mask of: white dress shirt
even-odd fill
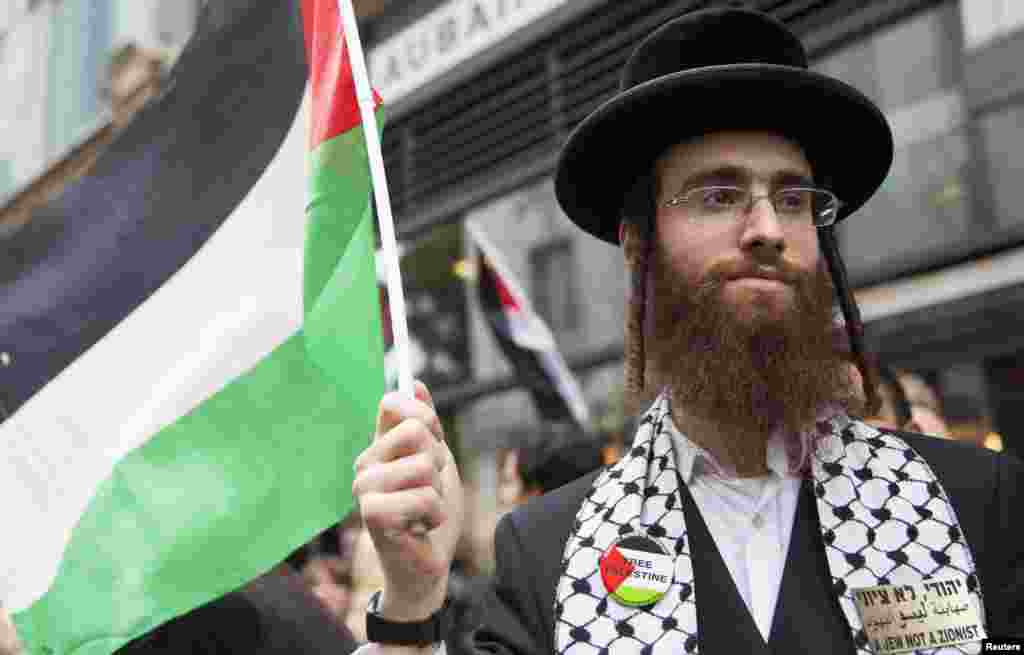
[[[741,595],[765,641],[769,638],[792,531],[801,482],[798,475],[788,473],[788,460],[781,437],[773,436],[767,444],[767,467],[770,473],[764,477],[740,479],[724,475],[712,455],[685,437],[670,420],[669,427],[674,443],[678,468]]]

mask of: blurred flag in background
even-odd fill
[[[500,253],[476,224],[467,222],[467,229],[476,249],[475,269],[479,302],[498,344],[523,384],[530,392],[541,418],[549,422],[571,422],[586,431],[590,424],[590,411],[576,377],[566,363],[549,328],[533,307],[518,281],[503,261]]]

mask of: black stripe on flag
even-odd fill
[[[277,152],[293,122],[303,94],[307,71],[298,3],[255,0],[220,0],[206,4],[197,30],[171,72],[166,93],[142,111],[101,156],[92,172],[34,215],[25,227],[0,243],[0,349],[13,355],[10,365],[0,369],[0,419],[13,412],[140,305],[191,258],[246,196]]]

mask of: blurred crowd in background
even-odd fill
[[[503,515],[531,498],[561,486],[618,458],[623,446],[621,438],[603,443],[586,435],[567,433],[552,441],[539,437],[526,446],[500,448],[495,459],[497,480],[496,496],[471,481],[466,486],[468,514],[449,582],[449,593],[456,629],[448,644],[449,651],[457,652],[459,636],[468,634],[479,619],[488,579],[494,568],[493,536],[495,527]],[[345,625],[359,641],[365,640],[365,613],[370,596],[383,587],[384,578],[371,541],[355,510],[345,518],[294,552],[286,561],[286,566],[298,573],[327,610],[332,619]]]

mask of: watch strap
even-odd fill
[[[421,621],[403,622],[393,621],[383,618],[379,613],[379,607],[382,591],[377,591],[371,597],[367,608],[366,623],[367,638],[371,642],[387,644],[417,646],[425,646],[443,641],[446,631],[445,620],[448,614],[448,603],[447,599],[442,607],[428,618]]]

